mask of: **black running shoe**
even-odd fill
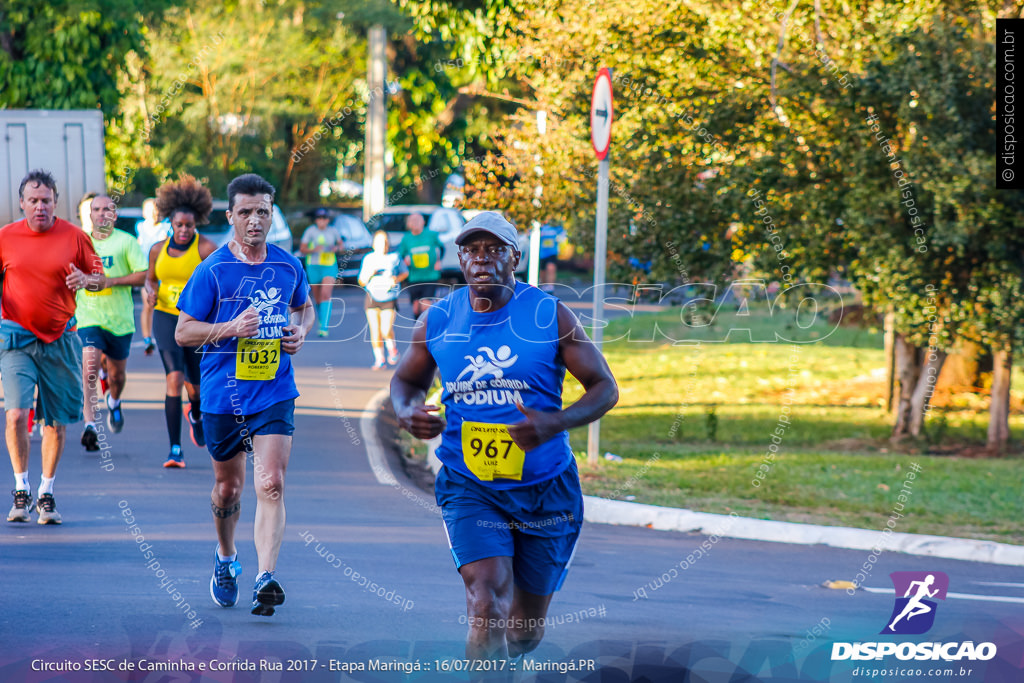
[[[191,439],[196,446],[200,448],[205,447],[206,443],[201,414],[199,419],[194,421],[193,419],[191,406],[190,406],[187,414]]]
[[[81,442],[87,452],[95,452],[100,450],[97,433],[94,427],[88,425],[82,433]]]
[[[274,577],[273,573],[265,571],[257,578],[254,588],[252,614],[262,616],[272,616],[275,612],[275,606],[283,604],[285,597],[283,589]]]

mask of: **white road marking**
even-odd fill
[[[952,592],[947,592],[947,598],[955,598],[969,600],[999,602],[1005,603],[1024,604],[1024,598],[1011,596],[987,595],[981,595]],[[869,593],[886,594],[893,594],[895,589],[875,588],[865,586],[861,588]]]

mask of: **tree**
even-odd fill
[[[868,0],[841,5],[792,1],[772,7],[738,2],[622,2],[601,13],[580,0],[520,2],[517,7],[520,30],[499,40],[499,47],[526,57],[513,66],[526,105],[500,130],[498,150],[469,174],[480,201],[509,209],[521,221],[558,215],[574,225],[576,241],[584,241],[592,222],[594,161],[589,150],[588,104],[599,53],[616,74],[609,226],[610,276],[645,277],[628,264],[649,261],[651,280],[728,276],[740,258],[751,272],[787,284],[841,276],[853,282],[873,311],[891,313],[898,333],[901,392],[893,436],[920,435],[935,377],[957,339],[977,342],[1000,353],[1001,374],[993,395],[993,420],[1005,426],[1009,358],[1021,339],[1020,258],[1024,244],[1013,228],[1023,218],[1017,193],[994,192],[993,3],[920,1],[911,4]],[[527,108],[548,110],[550,133],[538,141]],[[535,166],[543,172],[543,204],[534,205]],[[687,246],[681,267],[668,245]],[[989,430],[995,446],[1007,431],[998,425]]]

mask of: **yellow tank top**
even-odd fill
[[[189,278],[201,261],[198,248],[199,238],[197,234],[188,249],[180,256],[174,257],[168,254],[171,239],[167,239],[161,248],[155,264],[155,275],[159,283],[155,309],[173,315],[178,315],[177,301]]]

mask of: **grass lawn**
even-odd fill
[[[795,320],[792,313],[777,311],[773,320],[762,306],[748,315],[720,312],[712,327],[694,328],[681,321],[680,309],[614,320],[606,330],[605,354],[620,385],[620,404],[602,421],[601,452],[615,453],[622,461],[600,459],[595,467],[586,463],[587,428],[570,433],[586,493],[624,500],[772,519],[882,529],[892,512],[912,462],[921,465],[896,531],[958,536],[1024,544],[1024,527],[1020,512],[1020,493],[1024,488],[1024,456],[1019,451],[998,459],[957,457],[965,446],[983,444],[987,427],[987,397],[937,393],[924,440],[895,448],[887,441],[892,422],[884,409],[884,362],[880,330],[832,327],[824,318]],[[1010,435],[1018,441],[1024,428],[1020,392],[1014,392]],[[749,343],[750,339],[774,339],[777,332],[782,338],[816,340],[811,343]],[[570,378],[565,389],[567,404],[580,396],[580,387]],[[1023,387],[1021,373],[1014,369],[1014,387]]]

